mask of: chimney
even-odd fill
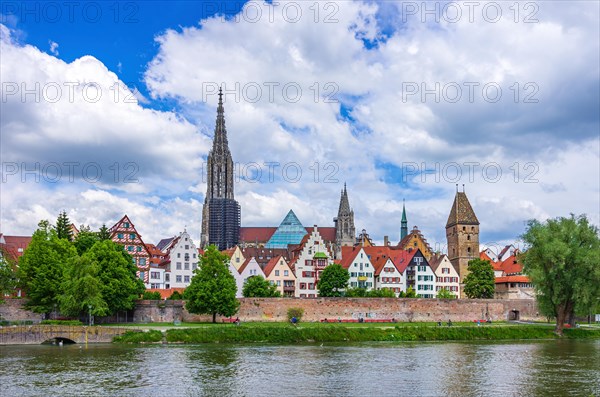
[[[384,245],[386,248],[389,244],[389,239],[387,235],[385,236],[384,237]]]

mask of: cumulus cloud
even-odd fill
[[[481,243],[504,243],[518,238],[527,219],[586,213],[599,225],[600,158],[599,129],[598,8],[583,1],[567,9],[552,2],[530,3],[532,8],[511,9],[512,3],[499,3],[499,19],[482,2],[470,21],[467,3],[447,3],[459,6],[463,14],[456,22],[443,15],[437,22],[418,2],[319,2],[319,14],[311,2],[279,2],[275,5],[250,1],[238,16],[206,18],[195,25],[156,33],[157,54],[147,66],[144,77],[151,101],[175,101],[180,113],[151,111],[108,68],[91,55],[67,64],[30,46],[18,46],[3,38],[3,81],[97,83],[103,94],[98,103],[60,101],[55,104],[23,102],[17,94],[2,106],[3,155],[10,161],[94,161],[104,164],[135,162],[139,184],[114,183],[110,172],[93,186],[75,184],[70,195],[78,218],[90,206],[98,209],[85,218],[98,223],[104,211],[116,219],[127,210],[142,233],[157,239],[167,230],[174,233],[185,225],[193,233],[200,228],[200,210],[206,186],[202,164],[210,147],[219,85],[225,89],[225,108],[230,147],[237,167],[236,196],[242,205],[243,226],[277,225],[291,207],[305,224],[332,225],[343,182],[347,182],[358,231],[365,228],[376,241],[398,239],[403,197],[406,201],[410,226],[418,225],[435,248],[445,249],[444,228],[457,184],[463,184],[481,223]],[[24,207],[35,209],[25,214],[38,217],[62,209],[60,199],[37,207],[34,199],[7,212],[3,193],[3,223],[21,228]],[[117,91],[120,97],[133,96],[132,103],[111,100]],[[9,202],[17,203],[19,189],[11,189]],[[54,188],[44,186],[41,195]]]

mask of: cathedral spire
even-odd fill
[[[220,86],[219,91],[219,98],[217,110],[217,115],[214,134],[213,147],[213,151],[219,154],[224,154],[229,153],[227,134],[225,123],[223,100],[222,88]]]
[[[338,216],[341,214],[345,213],[349,213],[351,209],[350,208],[347,191],[346,184],[345,182],[344,184],[344,188],[341,193],[340,205],[339,207]]]
[[[401,240],[405,237],[407,236],[408,232],[407,220],[405,208],[405,203],[403,198],[403,207],[401,223],[401,233],[400,238]]]

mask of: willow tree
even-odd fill
[[[523,270],[530,278],[536,290],[540,311],[547,316],[556,318],[556,333],[562,336],[564,323],[568,322],[574,325],[574,313],[585,313],[596,304],[600,296],[600,241],[597,227],[591,225],[585,215],[577,216],[572,215],[568,218],[561,217],[541,223],[536,220],[529,220],[527,229],[522,238],[527,245],[526,250],[522,256]]]

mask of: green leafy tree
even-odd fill
[[[324,297],[339,297],[343,295],[343,290],[347,287],[350,276],[347,270],[338,264],[333,264],[326,267],[321,274],[317,286],[319,292],[319,296]]]
[[[184,298],[186,301],[186,308],[190,313],[203,314],[211,314],[213,323],[216,323],[216,315],[231,316],[237,312],[240,304],[236,297],[237,286],[234,277],[230,272],[226,264],[229,259],[227,255],[220,253],[214,245],[209,246],[200,259],[199,266],[195,271],[190,284],[184,291]]]
[[[100,279],[102,288],[102,295],[107,305],[110,314],[120,311],[133,309],[136,301],[145,290],[144,284],[142,280],[136,276],[137,268],[133,261],[131,256],[124,251],[123,247],[109,240],[97,241],[84,255],[88,255],[93,261],[99,265],[99,271],[98,275]]]
[[[11,261],[6,258],[6,254],[0,251],[0,303],[4,303],[4,295],[13,292],[17,282],[15,267],[11,262]]]
[[[352,288],[347,288],[344,293],[345,298],[346,297],[365,297],[367,294],[366,288],[356,287]]]
[[[169,297],[168,299],[171,300],[181,300],[183,299],[183,295],[178,291],[174,291]]]
[[[600,297],[600,241],[598,235],[598,228],[590,224],[585,215],[577,216],[572,215],[568,218],[560,217],[541,223],[536,220],[530,220],[526,231],[522,237],[528,248],[522,255],[523,270],[530,278],[536,290],[540,310],[545,314],[556,318],[555,332],[561,336],[563,332],[563,324],[567,321],[574,325],[574,313],[588,314],[590,309],[595,305]]]
[[[464,292],[467,297],[473,299],[490,299],[494,297],[495,287],[495,277],[493,268],[491,264],[488,260],[483,260],[478,258],[468,261],[468,270],[469,272],[463,281],[464,283]]]
[[[438,299],[452,299],[456,298],[456,295],[452,293],[452,292],[445,288],[443,288],[438,291],[437,296]]]
[[[383,288],[379,289],[375,289],[368,291],[367,291],[366,295],[367,297],[380,298],[394,298],[396,297],[395,293],[392,289],[388,288]]]
[[[82,225],[80,231],[77,235],[74,240],[74,244],[76,248],[79,255],[81,255],[88,251],[98,240],[99,242],[98,233],[92,232],[89,228]]]
[[[71,227],[71,223],[66,213],[66,211],[62,211],[59,215],[57,219],[55,228],[57,235],[59,239],[65,239],[69,241],[73,241],[73,235]]]
[[[100,241],[109,240],[111,239],[111,236],[109,230],[106,226],[107,225],[103,224],[98,233],[97,236]]]
[[[407,290],[402,297],[409,298],[417,298],[417,294],[416,293],[412,287],[413,286],[409,286],[407,289]]]
[[[80,257],[75,257],[70,260],[65,269],[64,276],[64,280],[62,284],[62,294],[59,296],[60,308],[61,313],[71,317],[77,317],[86,313],[90,313],[91,306],[91,314],[97,316],[104,316],[109,314],[109,309],[103,297],[101,280],[99,276],[100,270],[100,265],[87,253]]]
[[[162,298],[160,292],[156,291],[144,291],[143,294],[142,299],[147,300],[161,300]]]
[[[280,297],[281,295],[276,286],[258,274],[257,276],[248,277],[243,286],[242,293],[244,297]]]
[[[77,256],[76,248],[66,239],[58,238],[56,231],[51,229],[47,221],[39,222],[39,228],[33,234],[31,242],[20,259],[17,275],[20,286],[26,290],[27,300],[26,307],[34,312],[43,313],[48,313],[52,311],[55,305],[59,304],[58,298],[61,294],[64,270],[69,260]]]

